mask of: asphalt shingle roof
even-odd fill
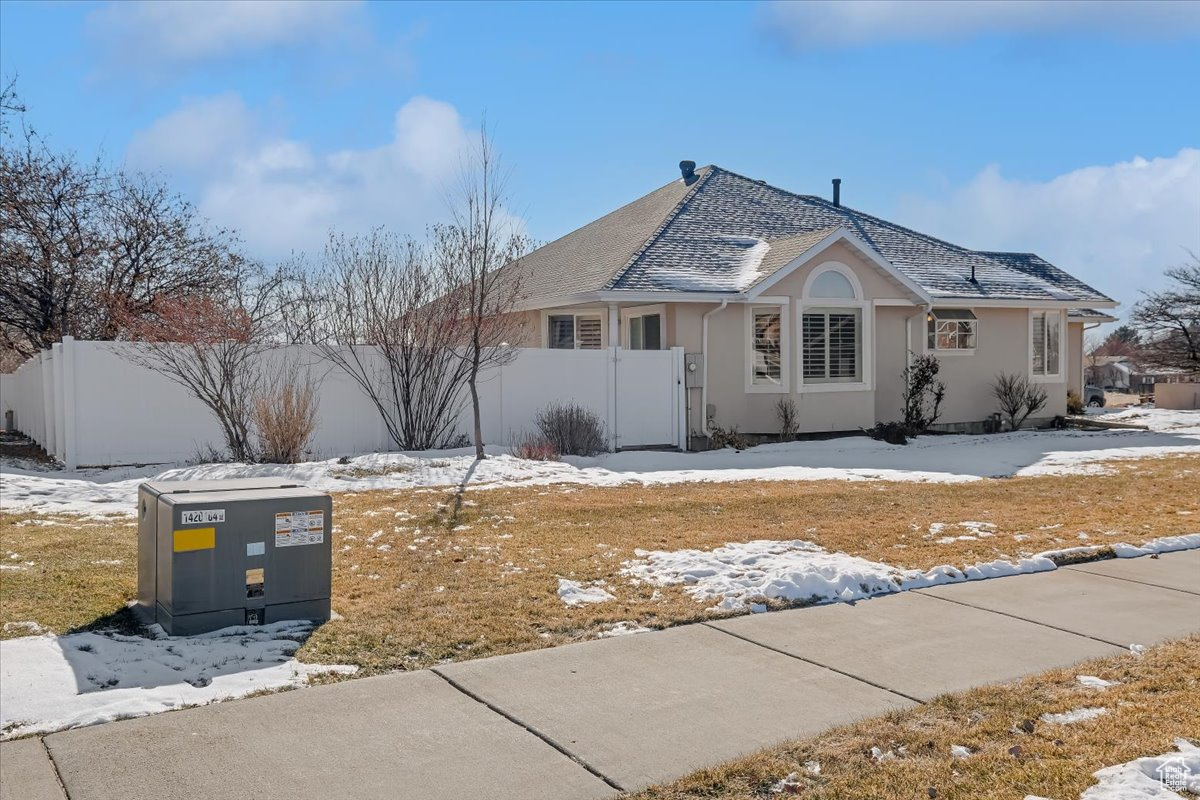
[[[818,197],[795,194],[711,165],[697,170],[698,179],[689,186],[679,179],[521,259],[527,274],[526,294],[532,299],[598,290],[740,292],[782,267],[839,227],[850,230],[935,299],[1071,300],[1096,303],[1113,302],[1107,296],[1033,254],[977,251],[961,247]]]

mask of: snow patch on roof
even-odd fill
[[[741,255],[734,272],[734,288],[739,291],[746,289],[762,275],[761,268],[763,260],[771,247],[766,241],[754,237],[726,236],[721,238],[733,245],[746,248]]]

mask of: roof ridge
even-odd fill
[[[645,252],[665,231],[672,221],[677,218],[687,204],[716,171],[721,169],[715,165],[700,168],[707,170],[704,174],[699,176],[695,183],[684,195],[664,218],[663,222],[659,225],[625,263],[612,274],[604,285],[605,290],[612,288],[639,259]]]

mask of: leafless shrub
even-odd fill
[[[265,379],[261,387],[256,391],[253,401],[253,419],[258,441],[257,460],[268,463],[293,464],[302,461],[317,424],[318,402],[317,390],[318,384],[309,369],[290,362]]]
[[[312,320],[311,329],[325,359],[351,377],[375,406],[392,440],[403,450],[443,449],[456,437],[455,427],[471,365],[454,350],[468,335],[465,321],[444,300],[454,287],[431,253],[412,239],[378,229],[361,236],[331,235],[324,252],[323,262],[306,296],[306,316]]]
[[[737,450],[744,450],[749,448],[749,442],[743,434],[738,431],[737,426],[733,426],[727,429],[722,428],[715,420],[709,419],[709,444],[712,449],[718,449],[731,448]]]
[[[538,411],[535,416],[535,423],[542,436],[561,455],[592,456],[608,450],[604,424],[596,414],[580,406],[569,403],[564,404],[554,403]]]
[[[513,436],[510,446],[512,454],[518,458],[530,460],[547,461],[558,460],[560,455],[548,439],[539,432],[524,431]]]
[[[1001,412],[1009,421],[1013,430],[1018,430],[1028,417],[1045,406],[1048,400],[1048,394],[1043,386],[1033,383],[1025,375],[999,373],[992,385],[992,392],[998,401]]]
[[[1067,413],[1073,415],[1079,415],[1085,413],[1085,405],[1082,398],[1079,393],[1073,390],[1069,390],[1067,394]]]
[[[794,441],[798,433],[798,411],[794,400],[789,397],[780,399],[776,405],[776,411],[780,426],[780,440],[784,442]]]

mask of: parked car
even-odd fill
[[[1084,402],[1086,406],[1097,408],[1104,407],[1106,402],[1105,392],[1101,387],[1094,385],[1086,385],[1084,393]]]

